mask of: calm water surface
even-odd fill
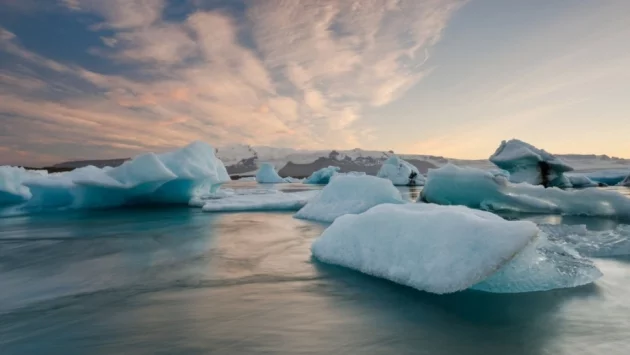
[[[431,295],[347,270],[313,262],[308,248],[326,225],[293,219],[291,213],[252,213],[210,214],[187,208],[168,208],[69,213],[0,219],[0,354],[421,354],[630,354],[630,258],[595,259],[605,276],[594,285],[575,289],[529,294],[503,295],[469,291],[445,296]],[[585,223],[586,218],[570,220],[557,217],[527,216],[532,219],[545,218],[544,223]],[[614,227],[616,222],[593,221],[593,225]],[[404,192],[412,200],[419,188]],[[284,189],[305,188],[300,186],[288,186]]]

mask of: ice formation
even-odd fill
[[[630,186],[630,175],[628,175],[623,181],[618,184],[621,186]]]
[[[627,170],[611,169],[606,170],[602,170],[583,174],[588,177],[588,178],[598,183],[602,183],[609,186],[619,185],[626,177],[630,176],[630,171],[626,169]]]
[[[517,139],[513,139],[509,141],[503,141],[495,152],[490,158],[491,162],[510,173],[510,181],[515,183],[526,182],[530,184],[537,185],[542,184],[543,180],[540,163],[546,164],[549,170],[547,175],[549,186],[564,187],[571,187],[570,183],[564,175],[565,172],[572,171],[572,167],[568,165],[560,159],[549,153]]]
[[[321,191],[308,191],[285,193],[279,191],[275,193],[257,194],[237,194],[223,198],[206,200],[202,209],[205,212],[223,212],[246,211],[296,211],[303,207],[310,200],[319,194]]]
[[[575,188],[579,188],[596,187],[600,185],[600,184],[592,180],[587,176],[582,174],[578,174],[572,173],[574,174],[566,174],[571,186]]]
[[[215,155],[213,147],[201,142],[195,142],[183,148],[172,152],[160,154],[150,153],[138,156],[116,168],[106,168],[100,169],[92,166],[76,169],[70,172],[44,175],[22,173],[18,191],[22,191],[23,202],[12,206],[10,212],[0,210],[0,214],[25,213],[52,208],[93,208],[114,207],[133,204],[156,203],[187,203],[195,195],[212,192],[221,184],[230,180],[224,165]]]
[[[525,221],[507,221],[493,214],[460,206],[447,207],[430,204],[406,204],[402,205],[384,204],[357,215],[346,215],[337,219],[312,245],[312,254],[321,261],[351,268],[367,274],[383,278],[421,290],[439,294],[450,293],[473,287],[492,292],[522,292],[572,286],[592,282],[602,274],[587,260],[571,254],[572,260],[578,260],[582,264],[574,264],[576,271],[571,274],[560,274],[553,258],[542,258],[538,253],[542,249],[537,244],[548,243],[534,223]]]
[[[378,171],[377,176],[382,178],[389,179],[395,186],[410,186],[423,185],[425,181],[424,176],[422,176],[416,167],[402,159],[396,156],[390,156],[383,164],[380,170]]]
[[[312,173],[303,183],[310,184],[319,184],[323,185],[328,184],[331,178],[340,171],[340,168],[335,166],[328,166],[330,167],[323,168]]]
[[[446,205],[461,205],[490,211],[553,214],[598,216],[607,217],[630,218],[630,198],[614,191],[606,191],[598,189],[590,189],[567,191],[556,188],[545,188],[541,186],[535,186],[524,183],[516,184],[510,183],[505,177],[496,175],[479,169],[458,167],[449,164],[439,169],[430,170],[422,195],[425,201]]]
[[[269,183],[273,184],[278,183],[284,183],[288,181],[279,176],[275,169],[273,165],[269,163],[263,163],[260,167],[256,174],[256,181],[259,183]]]
[[[363,176],[341,175],[334,177],[328,185],[323,189],[321,193],[310,201],[301,209],[295,215],[296,218],[306,219],[324,222],[333,222],[337,217],[347,214],[355,214],[364,212],[370,208],[379,204],[388,203],[404,203],[403,199],[399,190],[395,188],[389,180],[367,175]]]
[[[0,166],[0,206],[14,204],[26,201],[32,197],[30,190],[25,186],[23,185],[24,179],[30,174],[25,169],[17,167],[7,166]]]

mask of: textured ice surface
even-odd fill
[[[32,197],[30,190],[23,185],[24,179],[28,176],[28,172],[23,168],[8,166],[0,166],[0,206],[14,204],[26,201]]]
[[[420,173],[416,167],[400,158],[396,156],[390,156],[383,164],[380,170],[378,171],[377,176],[382,178],[389,179],[395,186],[408,186],[423,185],[426,179]]]
[[[502,176],[496,176],[491,173],[481,170],[472,168],[462,168],[451,165],[447,165],[439,169],[430,170],[425,186],[422,192],[423,198],[427,201],[444,205],[462,205],[475,208],[493,211],[574,215],[630,218],[630,198],[616,192],[596,189],[590,189],[567,191],[556,188],[545,188],[524,183],[516,184],[511,183]]]
[[[215,155],[213,147],[201,142],[195,142],[183,148],[172,152],[160,154],[150,153],[138,156],[116,168],[105,168],[101,169],[91,166],[78,169],[66,173],[48,174],[26,174],[21,181],[20,191],[27,191],[31,195],[24,201],[0,212],[2,214],[27,213],[49,209],[117,207],[123,205],[153,203],[188,203],[192,197],[212,192],[221,184],[230,180],[224,165]],[[24,192],[23,197],[28,197]]]
[[[279,176],[275,169],[273,165],[269,163],[263,163],[260,167],[256,174],[256,181],[259,183],[273,183],[271,184],[280,183],[284,183],[288,181]]]
[[[630,186],[630,175],[628,175],[623,181],[619,183],[619,185],[624,186]]]
[[[244,211],[296,211],[303,207],[308,201],[321,192],[319,191],[304,191],[288,193],[281,192],[273,193],[244,195],[244,194],[233,195],[223,198],[206,200],[202,210],[205,212],[221,212]]]
[[[332,176],[333,176],[339,172],[340,168],[335,166],[330,166],[316,171],[309,176],[303,183],[310,184],[328,184]]]
[[[351,268],[375,276],[380,277],[421,290],[439,294],[460,291],[477,284],[474,288],[495,292],[522,292],[574,286],[590,282],[602,275],[592,264],[569,249],[561,251],[571,254],[564,263],[564,255],[560,254],[561,263],[557,264],[552,253],[558,251],[556,246],[544,241],[544,237],[534,223],[525,221],[507,221],[493,214],[460,206],[447,207],[430,204],[411,204],[399,205],[383,204],[358,215],[348,215],[338,218],[312,245],[313,256],[322,261]],[[540,248],[540,244],[549,245],[544,250]]]
[[[333,222],[337,217],[347,214],[355,214],[364,212],[370,208],[379,204],[388,203],[404,203],[403,199],[399,190],[395,188],[389,180],[367,175],[363,176],[341,175],[334,177],[321,193],[310,201],[300,210],[296,213],[295,217],[299,218],[319,221],[324,222]]]
[[[567,288],[585,285],[593,282],[602,276],[601,272],[590,260],[583,257],[570,247],[553,243],[546,239],[545,235],[541,234],[534,242],[527,246],[514,258],[497,272],[472,288],[477,290],[500,293],[513,293],[543,291],[561,288]]]
[[[574,170],[573,168],[560,159],[549,153],[517,139],[507,141],[503,141],[495,152],[490,158],[491,162],[510,173],[510,181],[516,183],[525,182],[536,185],[541,184],[542,180],[541,174],[539,170],[539,162],[546,162],[549,166],[550,170],[549,179],[551,186],[566,187],[570,187],[570,183],[563,173]]]
[[[565,244],[577,250],[583,255],[597,257],[608,257],[626,255],[630,255],[630,225],[618,225],[615,229],[602,231],[589,231],[585,225],[539,225],[539,228],[547,234],[550,240],[560,244]]]

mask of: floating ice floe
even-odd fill
[[[296,211],[303,207],[310,200],[319,194],[321,191],[308,191],[285,193],[279,191],[275,193],[257,194],[237,194],[222,198],[205,200],[202,209],[205,212],[224,212],[247,211]]]
[[[90,166],[64,173],[48,174],[31,174],[23,171],[16,191],[21,191],[22,201],[17,201],[11,206],[0,211],[0,215],[26,213],[50,209],[119,207],[124,205],[157,203],[186,204],[195,196],[212,192],[223,183],[230,180],[224,165],[215,155],[213,147],[201,142],[196,142],[173,152],[158,154],[150,153],[138,156],[116,168],[98,168]],[[12,185],[12,192],[17,187]]]
[[[498,212],[512,212],[596,216],[607,217],[630,218],[630,198],[614,191],[606,191],[598,189],[590,189],[567,191],[556,188],[545,188],[524,183],[516,184],[510,183],[505,177],[496,175],[479,169],[457,167],[453,165],[447,165],[439,169],[430,170],[425,186],[422,192],[423,200],[444,205],[462,205],[474,208]]]
[[[320,194],[307,203],[304,207],[297,212],[295,218],[307,219],[324,222],[333,222],[337,217],[347,214],[355,214],[364,212],[370,208],[379,204],[388,203],[405,203],[399,190],[395,188],[389,180],[367,175],[361,176],[343,175],[339,175],[332,178],[329,184],[322,190]]]
[[[383,164],[377,174],[378,177],[384,178],[390,180],[395,186],[410,186],[423,185],[425,181],[424,177],[415,166],[396,156],[390,156]]]
[[[553,225],[543,224],[538,227],[548,235],[550,240],[561,244],[565,244],[575,249],[583,255],[597,257],[609,257],[626,255],[630,255],[630,225],[618,225],[615,229],[599,231],[588,230],[585,225]]]
[[[600,186],[600,183],[598,183],[592,180],[587,176],[583,174],[571,173],[572,174],[567,174],[565,175],[568,180],[573,188],[582,188],[595,187]]]
[[[573,170],[573,168],[560,159],[544,150],[535,147],[527,143],[516,139],[511,140],[502,142],[494,154],[489,158],[491,162],[510,173],[510,181],[516,183],[525,182],[534,185],[542,184],[543,180],[543,172],[541,172],[541,164],[543,164],[548,168],[547,177],[549,186],[564,187],[572,187],[569,181],[563,174]]]
[[[268,163],[263,163],[256,174],[256,182],[265,184],[267,183],[271,184],[284,183],[288,182],[284,178],[280,177],[278,173],[276,172],[275,168],[272,164]]]
[[[346,215],[336,219],[312,245],[312,253],[320,261],[350,268],[424,291],[440,294],[456,292],[470,288],[487,291],[504,293],[538,291],[564,287],[572,287],[592,282],[601,276],[600,271],[589,261],[568,248],[562,248],[547,241],[544,234],[530,221],[507,221],[491,213],[474,210],[460,206],[441,206],[430,204],[407,204],[401,205],[383,204],[357,215]],[[557,259],[554,253],[561,254]]]
[[[330,167],[323,168],[312,173],[304,182],[306,184],[317,184],[324,185],[329,183],[330,179],[340,171],[340,168],[335,166],[328,166]]]

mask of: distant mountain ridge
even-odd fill
[[[281,176],[304,177],[321,168],[332,165],[340,167],[342,172],[353,171],[360,171],[374,175],[386,159],[395,153],[391,151],[374,151],[358,149],[346,150],[303,150],[261,146],[233,145],[217,149],[217,155],[224,163],[230,175],[253,175],[261,163],[265,162],[273,164]],[[608,169],[630,169],[630,159],[626,159],[601,155],[594,155],[566,154],[557,156],[563,159],[577,171],[592,171]],[[425,174],[429,169],[439,167],[449,163],[462,166],[470,166],[485,169],[497,168],[487,159],[475,160],[453,159],[440,156],[409,154],[396,154],[418,168],[421,173]],[[55,168],[78,168],[90,165],[100,167],[120,165],[129,158],[117,159],[69,161],[54,165]]]

